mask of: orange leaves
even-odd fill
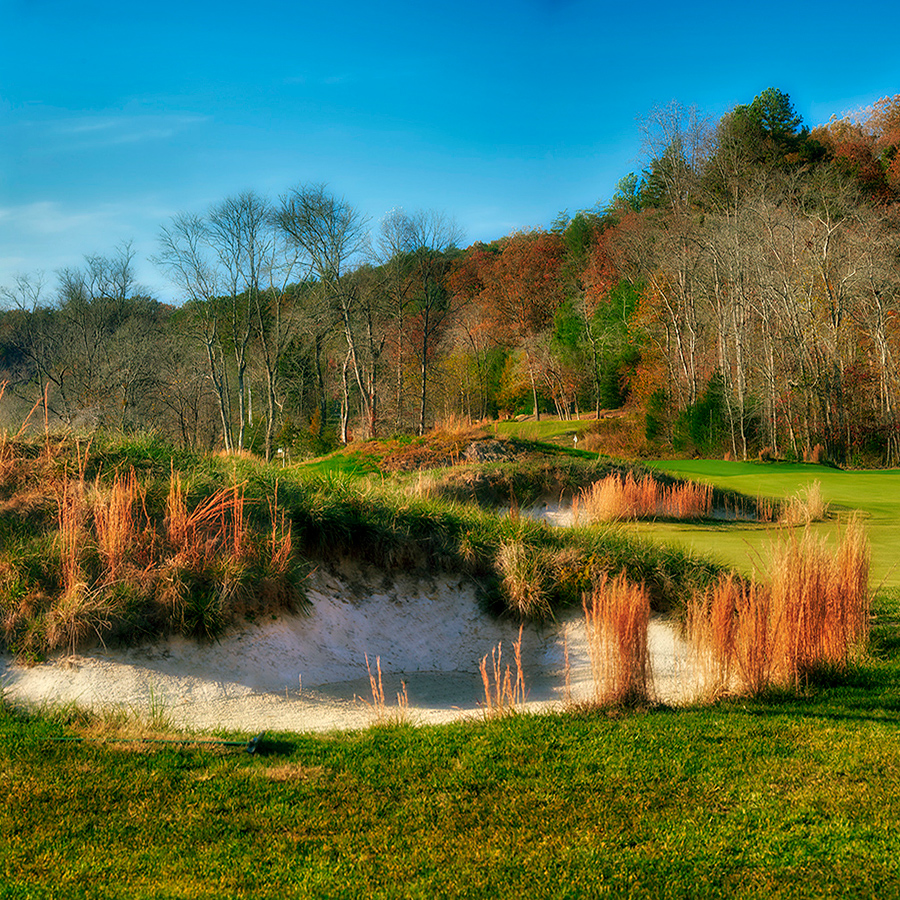
[[[606,233],[601,233],[597,229],[593,237],[585,268],[582,276],[585,297],[589,311],[593,311],[611,289],[618,282],[618,274],[608,252],[608,237]]]
[[[564,247],[559,235],[541,231],[517,233],[500,241],[494,248],[476,246],[467,253],[465,261],[455,272],[451,281],[454,292],[476,301],[486,322],[490,322],[496,336],[519,343],[548,326],[563,297],[561,275]]]

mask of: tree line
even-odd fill
[[[646,169],[622,178],[610,203],[559,216],[550,228],[523,231],[461,249],[459,228],[442,212],[392,210],[374,228],[352,205],[322,185],[300,185],[273,201],[251,191],[228,198],[202,213],[177,215],[161,228],[154,262],[178,288],[180,304],[172,307],[150,297],[135,283],[130,245],[60,272],[52,292],[36,277],[22,276],[4,290],[0,326],[0,374],[7,427],[34,411],[50,424],[82,429],[152,430],[191,448],[251,449],[270,458],[279,447],[317,453],[355,438],[424,431],[441,418],[553,413],[565,417],[628,405],[641,409],[647,445],[707,453],[809,455],[819,444],[832,460],[898,461],[898,309],[900,278],[900,95],[811,130],[803,126],[787,95],[772,88],[714,122],[678,104],[654,111],[645,121]]]

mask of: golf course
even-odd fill
[[[9,647],[43,665],[72,652],[91,654],[91,630],[71,625],[59,650],[47,645],[59,613],[38,611],[37,588],[47,573],[35,562],[45,518],[33,478],[83,478],[93,510],[129,466],[139,473],[136,535],[163,528],[156,516],[182,498],[189,527],[239,520],[235,483],[247,501],[245,546],[252,546],[256,527],[283,542],[290,531],[294,551],[335,571],[354,554],[387,572],[452,567],[489,586],[481,601],[499,621],[554,619],[581,605],[577,560],[605,560],[611,572],[643,573],[652,605],[678,617],[678,599],[733,568],[744,577],[763,578],[772,545],[810,529],[836,547],[852,521],[861,522],[872,553],[866,645],[845,660],[755,692],[725,691],[703,701],[668,706],[646,695],[605,702],[581,702],[546,713],[528,712],[511,697],[447,724],[421,724],[388,693],[380,708],[374,680],[370,725],[335,732],[192,730],[174,726],[164,701],[140,710],[89,711],[77,703],[0,706],[1,897],[40,897],[529,896],[894,896],[900,879],[900,661],[896,555],[900,473],[777,463],[661,460],[640,468],[715,486],[721,497],[783,504],[820,482],[823,521],[789,525],[728,517],[551,526],[523,514],[543,498],[568,503],[618,465],[572,448],[570,434],[548,443],[482,434],[457,439],[506,452],[503,460],[404,471],[397,460],[441,455],[447,436],[393,445],[360,444],[305,469],[174,454],[151,442],[36,451],[7,444],[8,483],[4,579],[18,587],[19,608],[6,599]],[[168,632],[186,627],[208,654],[245,618],[287,615],[294,562],[261,572],[250,549],[244,581],[265,577],[270,605],[179,607],[163,589],[177,554],[183,581],[189,566],[169,524],[152,542],[122,543],[121,573],[136,559],[145,575],[124,593],[121,574],[110,597],[130,599],[105,640],[138,641],[151,620]],[[543,594],[516,595],[499,549],[517,542],[556,572]],[[77,557],[88,598],[101,596],[111,557],[96,550]],[[189,582],[213,590],[225,564],[209,549]],[[161,619],[164,600],[180,611],[178,621]],[[276,488],[279,507],[252,499]],[[222,546],[236,566],[234,529]],[[85,600],[82,610],[92,628],[100,621]],[[200,521],[215,497],[218,517]],[[67,550],[53,544],[64,574]]]

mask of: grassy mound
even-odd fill
[[[435,491],[416,490],[412,476],[355,475],[306,467],[279,468],[247,457],[199,456],[176,451],[151,438],[86,442],[70,439],[4,442],[0,456],[0,606],[3,641],[19,657],[36,659],[53,650],[77,648],[101,639],[126,643],[171,633],[210,639],[238,620],[302,607],[304,574],[314,564],[338,566],[345,556],[386,571],[444,571],[466,574],[478,583],[487,610],[538,619],[575,604],[602,573],[624,571],[633,581],[645,583],[657,610],[679,605],[694,586],[706,585],[716,574],[716,567],[685,553],[636,540],[613,527],[556,529],[513,513],[501,516],[462,500],[452,488],[456,474],[440,476]],[[564,459],[563,464],[471,463],[466,477],[533,493],[560,484],[572,485],[598,477],[596,464]]]

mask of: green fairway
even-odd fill
[[[496,434],[506,437],[514,437],[527,440],[538,441],[559,442],[554,440],[568,435],[568,440],[574,445],[574,435],[580,436],[589,431],[597,424],[593,420],[569,420],[554,418],[547,418],[538,422],[531,419],[520,421],[505,421],[496,423],[494,427]]]
[[[659,460],[646,465],[674,475],[764,498],[789,497],[816,481],[820,482],[823,495],[834,515],[831,520],[812,526],[819,533],[833,535],[840,526],[841,518],[857,509],[863,515],[872,549],[872,586],[900,586],[900,470],[877,470],[847,471],[811,464],[737,462],[718,460]],[[772,525],[722,522],[709,524],[683,523],[642,523],[634,526],[638,532],[659,541],[675,544],[712,556],[718,561],[747,571],[766,559],[766,548],[771,541],[774,529]]]

